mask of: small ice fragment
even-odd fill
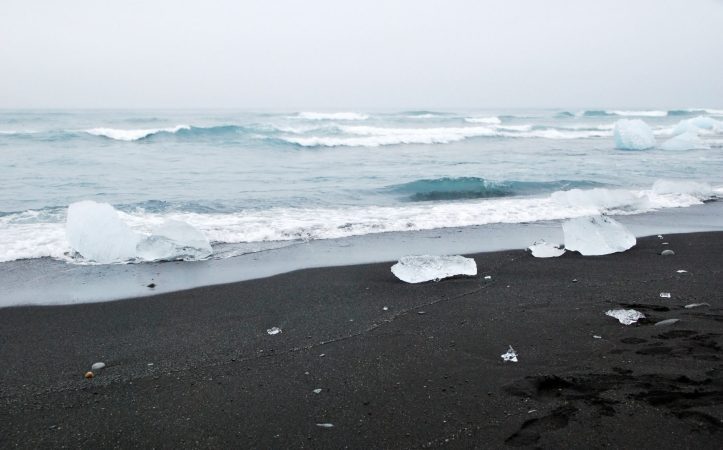
[[[621,324],[628,325],[635,323],[640,319],[645,318],[645,315],[640,312],[633,309],[618,309],[616,310],[610,310],[606,312],[606,315],[617,319]]]
[[[675,252],[673,250],[667,249],[665,250],[663,250],[660,254],[663,256],[670,256],[675,255]]]
[[[639,119],[621,119],[616,122],[614,126],[614,138],[616,148],[628,150],[644,150],[655,146],[655,140],[652,129],[643,121]]]
[[[532,409],[528,411],[528,415],[529,414],[533,413],[537,411],[536,409]]]
[[[558,257],[565,253],[565,249],[558,245],[554,245],[546,242],[546,241],[542,239],[537,241],[528,247],[528,249],[534,257],[543,258]]]
[[[326,356],[325,353],[323,353],[318,356],[320,357],[325,357]]]
[[[687,270],[681,269],[676,271],[678,272],[676,273],[687,273]]]
[[[155,364],[153,363],[147,363],[148,366],[152,366]]]
[[[485,280],[489,280],[492,279],[492,276],[488,275],[484,277]]]
[[[565,248],[569,250],[577,251],[583,255],[603,255],[628,250],[636,244],[636,238],[630,231],[617,221],[607,216],[594,216],[570,219],[562,223],[564,236]]]
[[[699,307],[710,306],[710,304],[705,302],[703,303],[694,303],[685,305],[684,308],[689,309],[697,308]]]
[[[105,363],[101,362],[96,362],[91,366],[91,370],[96,371],[103,369],[106,366]]]
[[[671,298],[671,294],[668,292],[661,292],[660,295],[661,298]]]
[[[318,389],[314,389],[313,392],[316,394],[320,394],[322,391],[322,389],[320,388],[316,388]]]
[[[192,260],[203,259],[211,255],[213,251],[208,239],[200,230],[185,222],[169,219],[154,228],[151,235],[146,237],[137,244],[137,255],[144,260],[149,261],[180,260]]]
[[[661,243],[661,245],[669,245],[669,243],[668,242],[665,242]]]
[[[504,362],[505,361],[514,362],[518,362],[518,356],[516,352],[511,345],[508,350],[505,354],[500,355]]]
[[[275,335],[281,333],[283,333],[282,332],[281,328],[277,327],[273,327],[266,330],[269,335]]]
[[[385,311],[389,310],[388,309],[387,305],[386,307],[385,305],[382,309]]]
[[[663,239],[663,236],[659,234],[659,235],[656,236],[660,239]]]
[[[668,319],[657,322],[653,325],[658,326],[662,326],[671,325],[677,323],[681,319],[673,318],[672,319]]]
[[[596,339],[601,339],[602,337],[598,335],[593,335],[593,338]]]
[[[450,256],[415,255],[401,257],[399,262],[391,267],[392,273],[400,279],[408,283],[418,283],[435,280],[435,281],[454,276],[461,275],[473,276],[477,274],[477,267],[474,259],[462,257],[458,255]]]
[[[331,423],[317,423],[316,426],[323,428],[331,428],[335,426]]]

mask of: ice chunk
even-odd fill
[[[281,333],[283,333],[282,332],[281,328],[277,327],[273,327],[266,330],[269,335],[275,335]]]
[[[668,292],[661,292],[660,294],[660,298],[671,298],[671,294]]]
[[[505,361],[514,362],[518,362],[518,356],[516,352],[511,345],[508,350],[505,354],[500,355],[504,362]]]
[[[636,310],[632,309],[619,309],[615,310],[610,310],[606,312],[606,315],[617,319],[621,324],[628,325],[632,324],[636,322],[640,319],[645,318],[644,314]]]
[[[332,428],[335,426],[331,423],[317,423],[316,426],[323,428]]]
[[[651,148],[655,146],[655,139],[651,128],[643,121],[639,119],[621,119],[616,122],[614,128],[614,136],[616,148],[630,150],[641,150]]]
[[[714,130],[723,129],[723,122],[704,116],[699,116],[694,118],[683,120],[673,129],[673,134],[676,135],[682,134],[688,132],[692,132],[697,134],[700,130]]]
[[[528,249],[534,257],[543,258],[558,257],[565,253],[565,249],[555,245],[548,243],[544,240],[541,239],[533,243]]]
[[[695,197],[701,200],[707,199],[713,196],[714,192],[710,184],[701,182],[678,180],[671,180],[659,179],[653,184],[652,189],[653,193],[657,195],[664,195],[668,194],[679,195],[687,195]]]
[[[124,261],[136,257],[136,246],[143,236],[133,231],[120,219],[115,209],[109,204],[90,201],[82,201],[69,205],[66,224],[66,236],[71,247],[84,258],[101,264]]]
[[[660,148],[664,150],[682,150],[705,149],[710,149],[710,146],[704,142],[695,131],[686,131],[664,142]]]
[[[316,394],[320,394],[322,391],[322,389],[320,388],[316,388],[318,389],[314,389],[313,392]]]
[[[710,306],[710,304],[706,302],[702,303],[694,303],[685,305],[684,308],[689,309],[697,308],[699,307]]]
[[[665,256],[671,256],[675,255],[675,252],[672,250],[668,249],[661,251],[660,255]]]
[[[149,261],[174,260],[194,260],[206,258],[212,254],[212,249],[208,240],[202,232],[186,222],[174,220],[167,220],[159,226],[153,229],[152,234],[138,243],[137,248],[137,253],[140,258]]]
[[[655,323],[654,326],[665,326],[674,324],[680,321],[680,319],[674,318],[670,318],[672,319],[668,319],[660,321]]]
[[[441,279],[458,275],[462,275],[473,276],[477,274],[477,267],[474,259],[462,257],[457,255],[450,256],[414,255],[402,257],[399,262],[391,267],[392,273],[401,280],[410,283],[419,283],[433,280],[437,281]]]
[[[100,370],[106,367],[106,364],[102,362],[97,362],[92,365],[91,370],[96,371]]]
[[[636,244],[636,237],[620,223],[607,216],[594,216],[592,217],[576,218],[566,221],[562,225],[566,249],[580,252],[583,255],[604,255],[627,250]]]

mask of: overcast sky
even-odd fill
[[[723,3],[719,0],[435,0],[152,0],[136,1],[64,0],[0,0],[0,108],[31,107],[135,107],[320,108],[338,109],[367,108],[619,107],[624,108],[723,107]]]

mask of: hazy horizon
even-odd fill
[[[8,0],[0,17],[0,48],[0,109],[222,109],[253,110],[526,109],[575,108],[628,109],[723,108],[723,41],[719,25],[723,22],[723,2],[712,0],[693,2],[643,0],[632,4],[619,0],[607,2],[535,2],[415,1],[338,3],[326,0],[301,3],[290,1],[256,2],[209,1],[199,7],[188,1],[126,2],[112,5],[83,0],[64,2]]]

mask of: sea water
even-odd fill
[[[690,109],[625,111],[578,110],[310,111],[107,111],[0,111],[0,262],[49,257],[70,264],[88,264],[71,246],[65,233],[68,205],[85,199],[111,204],[132,230],[145,235],[168,219],[182,221],[200,230],[213,245],[212,260],[296,243],[380,233],[556,220],[599,214],[627,215],[697,205],[723,194],[723,110]],[[642,119],[653,131],[657,145],[647,150],[618,150],[612,133],[617,119]],[[673,136],[683,123],[688,131],[690,123],[705,123],[706,127],[695,130],[707,148],[680,151],[662,149],[661,144]]]

